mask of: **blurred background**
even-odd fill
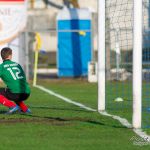
[[[13,60],[19,62],[23,67],[26,73],[28,79],[32,80],[36,83],[40,85],[44,83],[44,79],[78,78],[85,79],[84,81],[97,82],[98,32],[98,0],[27,0],[29,1],[21,0],[17,0],[27,2],[27,23],[25,29],[18,34],[19,35],[4,46],[10,46],[14,51]],[[132,108],[132,75],[133,71],[132,67],[133,39],[133,1],[129,0],[106,0],[106,16],[105,20],[106,26],[105,31],[106,38],[105,42],[106,46],[106,93],[107,110],[116,112],[116,115],[119,111],[121,115],[131,120]],[[143,82],[143,106],[144,116],[148,122],[147,124],[150,124],[149,120],[150,95],[149,97],[150,69],[150,17],[150,5],[149,0],[143,0],[143,55],[143,68],[142,72]],[[6,18],[9,12],[6,8],[4,11],[0,10],[0,15],[5,15]],[[0,21],[0,29],[3,27]],[[119,99],[123,103],[117,103]],[[96,90],[97,92],[97,83],[95,83]],[[97,96],[94,101],[97,102]],[[66,84],[66,80],[64,80],[64,84]],[[84,80],[80,80],[81,84]]]
[[[87,75],[87,66],[83,74],[80,72],[80,68],[77,67],[77,71],[79,74],[73,73],[59,73],[58,68],[61,67],[58,63],[62,64],[65,57],[67,56],[60,56],[63,59],[59,60],[59,56],[58,57],[59,48],[58,43],[61,43],[62,47],[60,49],[69,41],[58,41],[61,40],[57,36],[59,32],[57,27],[58,23],[57,17],[63,12],[63,7],[74,8],[80,9],[78,8],[86,9],[89,14],[89,19],[90,21],[88,30],[84,32],[84,26],[82,30],[77,27],[75,32],[75,28],[64,32],[72,32],[76,33],[80,32],[79,34],[84,40],[85,32],[90,32],[89,38],[90,42],[83,42],[89,44],[89,53],[85,61],[97,60],[97,0],[88,0],[88,4],[86,0],[56,0],[28,0],[28,9],[27,14],[28,12],[27,26],[25,31],[19,35],[19,45],[14,41],[9,44],[9,46],[16,46],[20,47],[18,53],[15,58],[18,62],[22,64],[22,65],[26,71],[27,77],[31,79],[33,78],[34,59],[35,43],[36,40],[35,33],[39,32],[42,44],[39,54],[38,65],[38,75],[41,77],[54,77],[54,78],[59,76],[64,77],[68,76],[73,77],[82,75],[85,76]],[[65,38],[70,35],[64,35],[63,38]],[[74,63],[75,66],[80,65],[75,62]],[[86,53],[81,57],[86,57]],[[65,63],[70,63],[69,60]],[[77,23],[73,24],[76,26]],[[70,57],[72,57],[70,53]],[[64,62],[64,66],[66,65]],[[77,55],[76,60],[78,56]],[[81,13],[83,12],[78,12]],[[82,27],[82,22],[81,25]],[[74,37],[77,38],[79,37]]]

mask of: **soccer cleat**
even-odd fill
[[[18,111],[19,110],[19,106],[17,105],[14,107],[10,108],[8,112],[5,114],[12,114]]]
[[[19,111],[22,115],[23,114],[31,114],[31,110],[28,108],[26,112],[23,112],[20,108]]]
[[[28,108],[26,112],[23,113],[27,114],[31,114],[31,110]]]

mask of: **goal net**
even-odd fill
[[[134,56],[133,55],[134,39],[134,9],[134,0],[105,0],[105,10],[106,14],[105,19],[105,43],[106,53],[105,52],[106,61],[106,110],[111,113],[127,118],[132,123],[133,103],[133,89],[135,88],[133,84],[133,80],[135,76],[138,76],[138,74],[133,77],[133,60]],[[141,37],[143,41],[142,50],[142,109],[142,124],[145,128],[150,126],[150,97],[149,93],[150,71],[150,32],[149,28],[150,24],[149,20],[150,10],[150,5],[149,0],[143,0],[143,12],[142,16],[143,22],[142,24],[143,28],[143,37]]]

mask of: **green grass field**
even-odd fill
[[[128,129],[123,126],[117,121],[108,117],[104,117],[97,112],[91,112],[65,102],[38,89],[32,87],[32,94],[28,101],[26,101],[32,111],[31,115],[16,114],[12,115],[6,115],[4,114],[6,110],[2,105],[0,108],[1,109],[0,116],[0,122],[1,140],[0,149],[5,150],[28,150],[26,149],[33,150],[75,150],[115,150],[128,150],[149,149],[150,147],[149,145],[145,146],[137,146],[133,144],[133,140],[130,139],[138,136],[131,130],[133,129]],[[97,84],[90,84],[83,80],[46,80],[40,82],[41,85],[75,101],[84,104],[89,107],[97,109]],[[130,121],[131,111],[125,110],[119,111],[110,109],[110,112],[116,114],[121,115],[127,117]],[[112,109],[114,104],[112,100]]]

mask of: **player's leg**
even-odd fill
[[[22,112],[27,113],[31,113],[30,109],[28,107],[24,102],[26,100],[27,100],[30,95],[28,94],[20,94],[17,101],[15,101],[16,103],[20,108]]]
[[[7,90],[4,88],[0,88],[0,104],[1,104],[9,108],[13,108],[16,107],[16,104],[8,99],[6,96],[7,95],[6,92]]]
[[[22,101],[18,101],[20,102],[16,102],[16,103],[20,108],[22,112],[28,112],[29,108],[28,109],[27,105],[24,105],[26,104]]]
[[[24,103],[23,101],[27,99],[30,95],[31,94],[21,93],[12,93],[11,91],[7,90],[7,95],[6,95],[8,99],[10,99],[15,102],[21,111],[27,113],[25,112],[30,112],[31,114],[31,112],[28,108]]]
[[[0,95],[0,104],[1,104],[7,107],[11,108],[16,106],[17,105],[13,102],[9,100],[5,97],[2,95]]]

